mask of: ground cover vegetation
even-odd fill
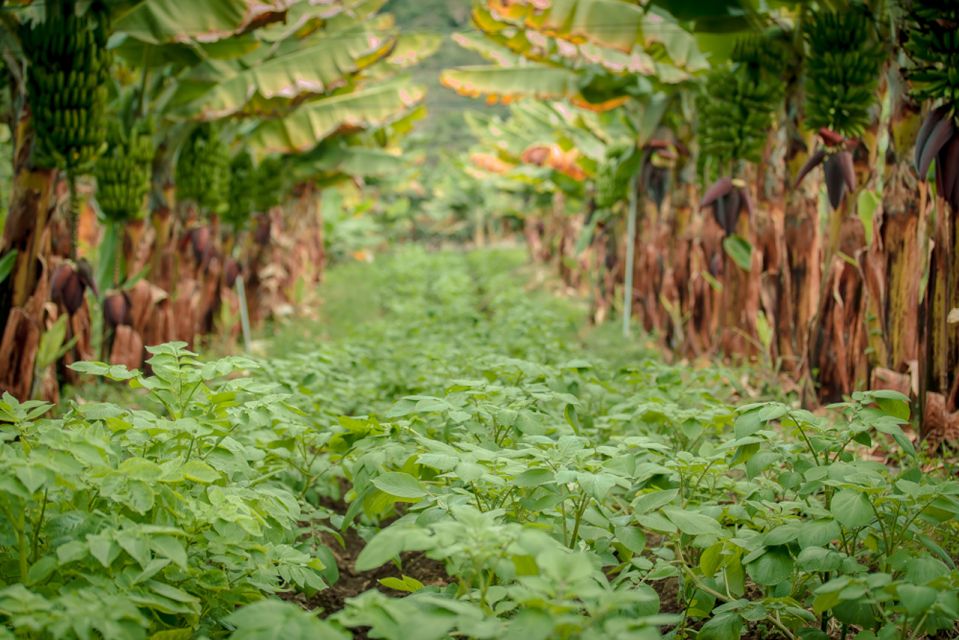
[[[74,369],[130,385],[127,403],[76,402],[52,419],[45,403],[2,400],[2,513],[0,614],[8,637],[121,637],[448,638],[648,638],[829,637],[888,638],[949,637],[959,615],[959,575],[953,562],[959,543],[959,485],[948,470],[934,469],[901,430],[908,420],[908,398],[890,391],[861,392],[815,415],[740,385],[741,372],[717,365],[694,368],[663,363],[656,350],[619,347],[581,335],[584,307],[527,286],[519,251],[433,253],[411,248],[371,265],[355,264],[331,272],[323,320],[288,327],[276,336],[272,357],[202,360],[177,343],[151,348],[150,375],[103,363],[76,363]],[[888,461],[865,455],[878,447]]]

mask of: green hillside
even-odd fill
[[[467,110],[485,110],[501,108],[488,106],[485,102],[460,96],[440,84],[439,77],[442,69],[462,65],[485,63],[481,57],[458,46],[450,37],[453,33],[470,29],[470,0],[388,0],[385,10],[393,14],[403,33],[427,32],[442,35],[444,39],[439,51],[412,70],[414,80],[428,88],[426,103],[429,114],[424,122],[420,124],[416,138],[434,151],[448,150],[455,151],[467,148],[471,141],[465,130],[463,112]]]

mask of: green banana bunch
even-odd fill
[[[29,62],[27,78],[28,96],[36,133],[36,160],[39,165],[58,168],[73,173],[87,171],[104,148],[107,133],[106,112],[112,55],[107,49],[108,30],[105,16],[90,8],[82,15],[77,15],[77,4],[70,0],[48,0],[46,18],[43,22],[22,27],[21,36],[24,52]]]
[[[775,114],[784,95],[782,55],[776,53],[774,42],[765,37],[752,37],[740,40],[735,47],[732,65],[717,69],[707,79],[705,90],[698,100],[701,149],[699,171],[703,173],[705,159],[710,158],[721,168],[739,160],[759,162]]]
[[[777,85],[781,92],[785,90],[781,79],[785,75],[789,53],[780,33],[771,34],[749,35],[738,38],[734,45],[731,60],[738,65],[745,67],[745,71],[750,75],[754,83],[769,82]]]
[[[246,150],[238,153],[231,162],[230,169],[231,173],[229,195],[229,208],[224,219],[238,229],[246,223],[254,209],[256,190],[255,171],[251,156]]]
[[[760,160],[769,130],[772,126],[776,108],[782,97],[781,85],[770,82],[757,83],[741,68],[724,68],[713,72],[707,80],[705,93],[699,102],[701,148],[703,156],[714,159],[719,166],[726,166],[737,160],[756,162]]]
[[[871,110],[877,100],[877,89],[881,67],[888,54],[877,36],[874,23],[862,6],[851,6],[840,12],[817,12],[803,31],[808,46],[809,56],[806,63],[806,124],[810,130],[828,129],[846,138],[856,138],[862,135],[872,118]]]
[[[612,145],[607,152],[607,160],[601,168],[596,178],[595,201],[598,208],[608,208],[614,205],[628,194],[629,182],[638,171],[641,158],[641,151],[631,144],[620,144]]]
[[[909,32],[906,50],[915,65],[908,73],[914,97],[919,101],[945,101],[954,111],[959,104],[959,6],[951,0],[913,0],[908,16]]]
[[[595,202],[597,207],[602,208],[608,208],[612,206],[622,197],[618,191],[615,182],[615,168],[604,166],[597,176],[595,182]]]
[[[266,212],[281,201],[285,187],[283,168],[283,162],[279,156],[269,156],[260,162],[256,171],[256,185],[254,197],[255,210],[259,212]]]
[[[97,200],[105,217],[112,222],[123,222],[139,218],[143,211],[144,201],[149,190],[154,152],[152,122],[139,122],[127,131],[119,118],[109,124],[106,152],[98,158],[93,170],[97,181]]]
[[[209,123],[203,123],[194,130],[180,150],[177,160],[175,175],[178,197],[182,200],[195,202],[202,209],[218,214],[225,213],[229,207],[230,185],[230,159],[229,152],[214,126]]]

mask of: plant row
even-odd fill
[[[569,304],[518,285],[515,253],[429,254],[411,249],[374,266],[355,266],[331,275],[325,327],[333,339],[320,343],[318,326],[305,325],[275,339],[281,354],[264,362],[237,357],[205,363],[176,343],[153,348],[151,376],[102,363],[80,363],[75,369],[128,383],[136,392],[126,404],[75,403],[60,418],[43,418],[49,406],[3,398],[3,458],[0,616],[16,637],[158,637],[225,636],[344,637],[361,630],[379,638],[737,638],[748,630],[760,637],[916,638],[948,631],[959,618],[959,574],[955,566],[959,486],[944,469],[930,469],[903,430],[909,419],[907,398],[893,392],[858,393],[818,415],[775,400],[756,402],[738,381],[743,373],[718,366],[691,368],[663,364],[652,354],[593,336],[585,344],[575,330],[583,314]],[[305,611],[276,597],[316,603],[349,575],[375,575],[385,564],[397,570],[377,588],[346,594],[344,605]],[[441,577],[421,573],[422,557],[442,566]],[[349,531],[363,539],[357,554],[345,553]],[[887,453],[888,464],[868,454],[875,449]]]

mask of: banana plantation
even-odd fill
[[[959,2],[939,0],[0,0],[0,639],[339,639],[906,640],[959,637]]]

